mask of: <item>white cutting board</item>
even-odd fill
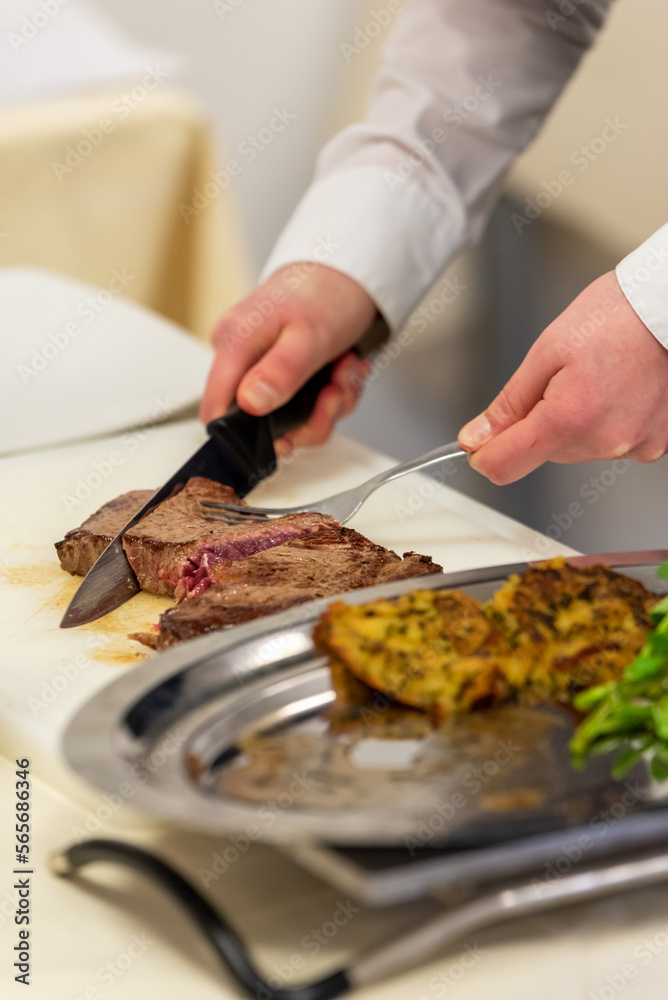
[[[60,630],[57,623],[80,581],[61,571],[52,545],[104,503],[127,490],[159,487],[206,438],[198,422],[189,421],[90,442],[0,459],[0,752],[11,758],[27,756],[33,759],[33,771],[71,794],[85,797],[82,785],[72,779],[60,758],[60,738],[69,720],[89,696],[128,669],[137,669],[151,652],[127,637],[129,632],[148,629],[172,601],[142,593],[104,619],[78,629]],[[350,524],[373,540],[401,553],[410,549],[430,555],[448,571],[548,557],[574,552],[447,487],[415,474],[387,485],[372,496]],[[280,470],[270,483],[261,483],[253,495],[267,506],[313,501],[355,484],[394,464],[391,460],[338,435],[322,448],[306,450]]]
[[[134,278],[124,267],[110,274],[106,287],[100,288],[38,268],[0,268],[0,454],[17,453],[29,449],[50,447],[77,440],[94,438],[144,424],[154,425],[181,413],[199,401],[214,352],[177,325],[129,300]]]

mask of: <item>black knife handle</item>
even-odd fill
[[[207,426],[207,430],[210,435],[225,433],[232,417],[235,423],[242,421],[247,432],[252,433],[253,426],[258,427],[262,424],[269,429],[271,440],[275,440],[304,423],[310,415],[320,392],[330,381],[335,361],[320,370],[303,385],[287,403],[267,415],[259,417],[248,414],[235,403],[224,415],[211,421]]]
[[[232,449],[237,463],[247,477],[247,487],[244,493],[237,491],[241,497],[260,480],[272,474],[276,468],[276,457],[272,443],[278,438],[299,426],[310,416],[319,393],[329,382],[334,362],[327,365],[313,376],[286,404],[266,416],[254,416],[243,411],[236,403],[221,417],[215,419],[207,425],[208,434],[219,440],[225,448]]]
[[[272,437],[274,441],[304,423],[312,413],[319,393],[330,381],[335,361],[327,365],[310,378],[286,404],[267,415]]]

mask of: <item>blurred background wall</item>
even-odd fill
[[[437,288],[424,300],[431,322],[398,359],[376,369],[360,409],[341,426],[346,433],[398,457],[417,454],[454,437],[460,425],[484,407],[508,377],[538,334],[590,280],[610,267],[668,218],[668,119],[665,90],[668,8],[659,0],[618,0],[597,47],[588,55],[536,143],[518,162],[483,243],[454,262],[444,280],[455,276],[467,290],[444,309]],[[231,183],[241,209],[255,273],[309,180],[318,149],[337,128],[359,115],[387,30],[352,57],[341,49],[385,2],[381,0],[197,0],[90,0],[90,4],[122,25],[135,38],[186,55],[182,84],[195,94],[215,125],[220,164],[267,124],[276,106],[295,117]],[[614,466],[605,462],[545,467],[515,486],[499,488],[463,468],[446,481],[586,552],[665,545],[668,459],[652,466]],[[573,153],[600,135],[607,118],[617,119],[626,127],[521,234],[511,223],[510,212],[522,209],[570,164]]]

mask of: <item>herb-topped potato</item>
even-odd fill
[[[351,606],[339,601],[328,608],[316,629],[316,641],[332,655],[334,685],[341,704],[369,702],[370,689],[379,691],[394,701],[427,712],[436,720],[515,699],[531,703],[540,700],[570,702],[574,694],[598,684],[619,678],[643,644],[651,623],[649,613],[657,598],[640,583],[604,566],[577,568],[560,558],[527,569],[523,574],[510,577],[486,605],[459,591],[416,590],[398,597]]]

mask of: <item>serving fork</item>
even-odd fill
[[[227,504],[211,501],[200,501],[206,520],[221,521],[230,524],[238,524],[263,521],[292,514],[312,512],[330,515],[341,524],[345,524],[361,507],[370,494],[383,485],[407,474],[466,454],[456,441],[435,449],[419,457],[399,464],[373,477],[362,484],[319,501],[292,507],[272,508]]]

